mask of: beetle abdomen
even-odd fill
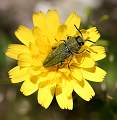
[[[67,46],[63,43],[62,43],[58,46],[60,47],[58,47],[48,55],[46,59],[44,60],[43,65],[44,67],[48,67],[56,65],[62,62],[65,62],[63,61],[71,55],[71,54],[67,48]]]

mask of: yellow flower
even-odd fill
[[[6,55],[18,61],[18,65],[16,67],[9,71],[9,75],[12,83],[18,83],[24,81],[20,89],[23,94],[27,96],[32,94],[36,91],[38,91],[38,101],[43,107],[48,108],[55,94],[58,103],[61,109],[73,109],[73,101],[72,94],[73,90],[82,98],[88,102],[95,94],[95,92],[87,81],[87,80],[97,82],[102,82],[106,73],[105,71],[100,68],[96,66],[96,61],[103,59],[106,55],[105,50],[102,46],[97,46],[92,43],[88,41],[85,42],[80,51],[85,50],[79,54],[74,54],[70,63],[69,64],[70,69],[68,68],[68,64],[69,60],[67,58],[63,64],[63,65],[58,68],[56,65],[48,68],[44,67],[43,63],[45,59],[52,50],[52,48],[58,46],[62,41],[60,40],[66,40],[68,36],[76,36],[80,35],[76,28],[73,26],[76,25],[79,29],[80,23],[80,17],[74,12],[72,12],[63,25],[61,22],[58,13],[56,10],[49,10],[46,14],[42,12],[35,13],[33,16],[33,21],[34,27],[31,29],[21,25],[15,33],[16,37],[23,43],[21,44],[13,44],[9,45]],[[87,30],[81,30],[84,40],[90,40],[95,42],[99,39],[100,35],[97,31],[96,27],[92,27]]]

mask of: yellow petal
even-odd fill
[[[38,52],[37,53],[41,56],[39,57],[44,59],[46,55],[47,56],[51,48],[50,43],[48,39],[43,33],[44,32],[40,31],[41,30],[37,27],[36,26],[33,30],[33,35],[35,36],[36,40],[36,46],[34,46],[38,48]]]
[[[40,11],[41,12],[38,12],[34,14],[33,15],[33,21],[34,27],[39,27],[41,31],[44,31],[42,32],[46,31],[46,15],[44,13]]]
[[[54,95],[56,82],[56,78],[58,78],[57,74],[58,76],[58,74],[55,73],[57,72],[48,72],[50,73],[45,73],[45,76],[39,78],[39,88],[38,95],[38,99],[39,105],[40,103],[43,107],[48,108],[52,100]]]
[[[83,76],[81,70],[78,68],[73,68],[71,72],[72,72],[72,76],[77,80],[81,81],[83,78]]]
[[[66,67],[64,67],[58,70],[58,73],[60,73],[60,78],[62,74],[62,80],[64,78],[68,79],[67,78],[69,79],[71,73],[70,68],[69,70],[67,65]]]
[[[77,55],[76,57],[77,63],[79,67],[88,68],[90,68],[94,66],[95,65],[95,61],[91,58],[90,54],[86,52],[84,52],[82,53]]]
[[[89,101],[95,94],[94,90],[92,88],[89,83],[85,80],[82,80],[82,82],[79,82],[75,80],[73,80],[73,84],[74,90],[81,98],[87,101]]]
[[[102,82],[103,81],[106,74],[106,72],[102,69],[98,67],[94,67],[92,68],[84,69],[82,70],[83,76],[85,79],[95,82]]]
[[[86,33],[87,33],[87,37],[86,40],[91,40],[92,42],[96,42],[100,37],[100,34],[98,32],[96,27],[91,27],[93,28],[89,28]],[[92,43],[88,41],[86,41],[85,44],[85,45],[89,46],[93,44],[94,43]]]
[[[106,57],[105,48],[101,46],[93,46],[89,47],[91,48],[91,54],[90,52],[91,57],[95,60],[93,61],[96,61],[100,60]]]
[[[55,37],[57,41],[64,40],[68,39],[67,38],[67,26],[65,25],[60,25],[58,29],[57,33]]]
[[[10,57],[17,60],[18,59],[18,55],[23,54],[21,53],[26,53],[24,54],[29,53],[29,51],[27,47],[23,45],[16,44],[12,44],[8,46],[8,49],[5,54]]]
[[[55,37],[55,36],[58,28],[60,24],[60,20],[58,12],[55,10],[49,10],[47,14],[47,17],[44,13],[40,12],[33,15],[34,26],[37,27],[39,27],[40,31],[41,31],[43,36],[42,36],[43,38],[46,37],[47,41],[48,39],[52,47],[56,42]],[[41,44],[40,40],[39,38],[39,41]],[[40,39],[40,34],[39,37]]]
[[[35,42],[34,35],[33,37],[32,30],[30,30],[30,29],[26,27],[21,25],[15,33],[16,37],[24,44],[27,46],[31,45],[29,44]]]
[[[78,26],[76,27],[79,28],[80,24],[80,17],[75,13],[77,12],[72,12],[65,22],[65,24],[67,27],[67,34],[70,36],[72,36],[76,34],[77,30],[74,25]]]
[[[34,92],[38,90],[38,86],[37,82],[35,83],[36,82],[32,82],[30,81],[32,80],[28,79],[24,81],[21,87],[20,91],[26,96],[33,94]]]
[[[23,67],[27,67],[31,66],[32,62],[33,62],[31,57],[30,54],[20,54],[18,57],[18,65],[22,68]]]
[[[81,61],[80,67],[87,68],[93,67],[95,64],[94,60],[92,58],[88,57],[84,57],[84,60]]]
[[[42,105],[44,108],[48,108],[50,104],[51,103],[54,96],[55,88],[56,87],[53,87],[50,85],[45,86],[47,87],[39,88],[38,95],[38,103]]]
[[[73,104],[72,93],[73,89],[70,81],[64,80],[63,79],[63,83],[56,86],[56,99],[61,109],[67,109],[72,110],[73,108]]]
[[[60,24],[60,20],[58,12],[55,10],[48,10],[47,16],[46,19],[46,28],[47,34],[46,34],[50,42],[51,46],[54,46],[56,43],[55,36],[58,28]]]
[[[49,10],[47,14],[46,22],[47,26],[48,33],[51,37],[51,34],[53,38],[54,37],[60,24],[60,18],[58,12],[55,10]]]
[[[49,71],[51,72],[46,71],[45,72],[44,76],[40,76],[39,81],[39,88],[42,88],[47,86],[51,84],[54,85],[56,85],[56,79],[59,78],[59,74],[56,74],[56,72],[52,71],[53,72]]]
[[[29,79],[29,75],[28,70],[27,68],[20,69],[20,68],[21,67],[17,66],[15,67],[9,71],[9,78],[11,78],[11,82],[14,83],[22,82],[23,81]]]

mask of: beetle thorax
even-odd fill
[[[80,49],[83,44],[84,46],[84,42],[82,38],[78,36],[79,37],[72,37],[66,41],[66,44],[69,49],[72,53],[78,53],[78,52]]]

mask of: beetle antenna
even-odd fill
[[[83,39],[83,36],[81,32],[77,27],[78,26],[74,25],[75,27],[81,35]]]
[[[77,27],[78,26],[74,25],[75,27],[81,35],[83,39],[83,36],[81,32]],[[92,43],[97,43],[90,40],[86,40],[84,41],[88,41]]]

